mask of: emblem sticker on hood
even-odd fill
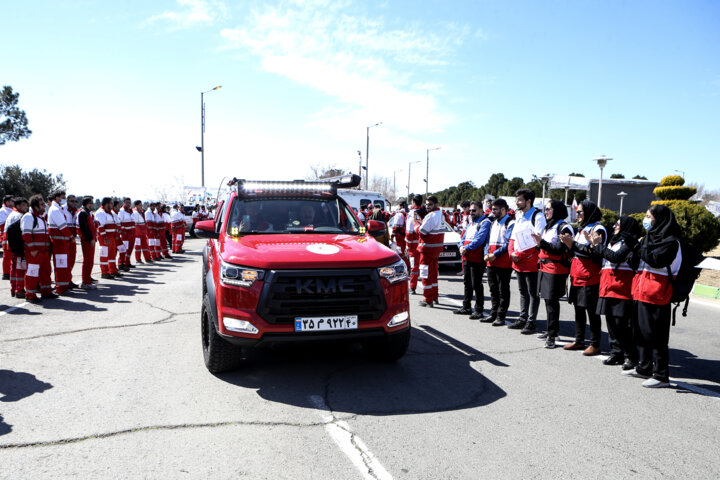
[[[329,255],[336,254],[341,250],[337,246],[324,244],[313,244],[306,247],[307,250],[313,253],[324,255]]]

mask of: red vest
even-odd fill
[[[500,224],[498,220],[494,221],[492,225],[488,242],[488,253],[492,253],[502,248],[507,243],[506,236],[507,231],[510,226],[514,225],[514,220],[508,218],[504,224]],[[492,267],[503,268],[512,268],[512,263],[508,249],[505,254],[489,262],[488,265]]]
[[[634,277],[632,285],[632,296],[634,300],[656,305],[665,305],[669,303],[673,292],[672,285],[669,280],[667,268],[654,268],[641,261],[638,273]],[[680,246],[678,241],[678,251],[675,258],[670,267],[673,278],[678,274],[682,261],[682,255]]]
[[[632,300],[632,285],[635,274],[626,261],[619,265],[612,263],[605,259],[602,267],[600,279],[600,291],[599,296],[606,298],[614,298],[628,300]],[[624,242],[618,242],[607,248],[617,252]]]
[[[602,266],[588,258],[578,257],[576,256],[572,261],[570,272],[571,282],[573,286],[588,286],[600,284],[600,273]],[[586,230],[589,234],[600,231],[605,232],[605,228],[599,223],[588,226],[576,233],[575,240],[578,244],[587,245],[588,243],[583,233]]]
[[[570,261],[563,255],[559,255],[551,254],[541,248],[538,255],[540,263],[539,267],[540,271],[552,274],[563,274],[567,275],[570,271]],[[543,234],[542,239],[556,247],[561,245],[558,232],[561,227],[567,226],[567,222],[558,222],[549,229],[545,230]]]
[[[469,262],[476,263],[485,263],[484,258],[484,246],[482,245],[473,250],[466,250],[463,259]],[[468,246],[473,240],[481,225],[484,220],[480,222],[472,222],[468,224],[465,233],[465,239],[462,246]]]

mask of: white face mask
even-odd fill
[[[66,199],[64,199],[60,201],[60,205],[62,206],[66,206],[67,202]]]

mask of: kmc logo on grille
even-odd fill
[[[318,294],[347,293],[352,293],[351,279],[345,278],[337,279],[333,278],[327,279],[312,279],[296,279],[295,285],[297,294]]]

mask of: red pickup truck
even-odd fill
[[[387,227],[381,222],[369,222],[367,228],[362,226],[352,210],[337,193],[337,189],[358,186],[360,179],[356,174],[330,181],[295,181],[289,182],[232,180],[230,192],[219,202],[216,219],[198,222],[195,229],[197,236],[208,239],[203,252],[202,346],[205,364],[209,371],[215,373],[234,369],[242,363],[243,349],[274,342],[307,341],[360,341],[371,357],[393,362],[405,355],[410,337],[410,324],[407,269],[403,260],[394,252],[375,241],[370,234]]]

